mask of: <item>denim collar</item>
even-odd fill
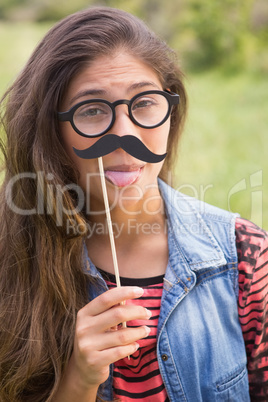
[[[185,195],[177,191],[159,179],[158,184],[165,206],[165,210],[167,218],[168,236],[170,255],[170,264],[174,260],[190,268],[194,271],[212,266],[217,267],[227,263],[222,250],[210,229],[208,223],[204,219],[204,215],[213,216],[213,212],[217,209],[199,201],[194,198]],[[223,219],[221,210],[220,218]],[[214,218],[218,218],[215,214]]]

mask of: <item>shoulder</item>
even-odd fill
[[[239,215],[214,206],[189,196],[187,196],[172,188],[162,181],[158,183],[165,205],[166,211],[172,221],[178,223],[183,226],[183,225],[188,229],[194,231],[198,234],[210,233],[217,237],[221,243],[221,239],[227,239],[234,244],[235,240],[235,224],[236,220]]]
[[[209,256],[212,264],[214,258],[218,265],[225,265],[226,263],[234,264],[237,260],[237,256],[235,238],[235,221],[238,215],[234,214],[191,197],[187,196],[172,188],[164,182],[159,181],[159,188],[165,205],[165,209],[168,223],[171,227],[177,242],[178,246],[187,248],[187,252],[191,257],[195,254],[194,250],[198,251],[198,256],[202,255],[203,261],[207,261]]]
[[[256,268],[256,265],[260,265],[266,263],[268,259],[268,233],[256,225],[254,223],[242,218],[238,218],[235,225],[236,241],[237,250],[238,256],[238,260],[240,264],[241,270],[247,271],[251,271]]]
[[[242,218],[239,217],[236,221],[236,225],[235,225],[237,241],[245,241],[247,240],[260,245],[267,242],[268,240],[268,233],[252,222],[246,219]]]
[[[235,229],[236,237],[236,243],[238,258],[238,265],[240,280],[240,287],[244,289],[243,297],[245,300],[245,293],[250,294],[250,289],[254,288],[255,294],[264,289],[268,286],[267,265],[268,267],[268,233],[253,223],[245,219],[239,218],[236,221]]]
[[[166,183],[159,179],[159,188],[167,209],[179,214],[184,215],[188,215],[192,214],[201,216],[207,222],[211,221],[228,222],[234,218],[238,217],[239,215],[225,210],[184,194],[178,191],[170,186]]]

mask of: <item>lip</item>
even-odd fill
[[[136,171],[141,169],[146,165],[144,164],[139,164],[141,165],[136,164],[130,165],[124,164],[120,164],[122,165],[110,166],[104,168],[105,173],[107,171],[123,172],[127,172]]]
[[[143,167],[146,165],[116,165],[118,166],[113,166],[105,168],[105,177],[108,182],[115,186],[120,188],[125,187],[132,185],[138,181],[142,173]]]

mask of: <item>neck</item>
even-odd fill
[[[147,234],[155,234],[161,232],[165,225],[165,219],[164,204],[157,186],[153,186],[141,198],[134,194],[126,196],[125,192],[122,191],[119,195],[116,205],[110,202],[111,208],[110,212],[114,235],[118,241],[126,242],[133,241],[138,235]],[[95,214],[91,214],[89,218],[92,235],[98,235],[103,238],[103,236],[108,235],[107,218],[105,211],[104,205],[102,205],[101,213]],[[100,204],[98,204],[99,208],[100,211]]]
[[[165,272],[168,256],[168,251],[166,231],[166,222],[164,208],[164,204],[159,192],[158,187],[154,187],[149,191],[147,191],[145,196],[134,201],[133,198],[118,199],[115,207],[111,208],[111,218],[117,256],[120,269],[120,275],[128,277],[146,277],[159,275]],[[107,218],[105,212],[97,215],[92,214],[90,217],[90,231],[87,241],[88,253],[93,263],[97,266],[109,272],[114,273],[114,269],[111,257],[111,248],[107,223]]]

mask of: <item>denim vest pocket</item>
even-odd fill
[[[216,396],[215,400],[225,402],[250,402],[249,390],[248,381],[248,375],[246,367],[239,367],[238,369],[232,372],[229,376],[222,379],[216,383]]]

